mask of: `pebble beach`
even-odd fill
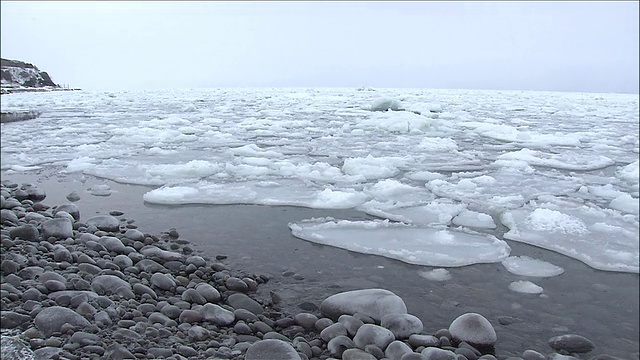
[[[440,327],[422,321],[424,314],[412,315],[415,299],[407,301],[378,283],[361,281],[357,291],[316,282],[292,270],[276,275],[243,270],[225,254],[202,248],[181,236],[180,221],[161,230],[139,228],[136,221],[119,209],[85,212],[79,199],[90,197],[92,203],[108,202],[109,197],[70,192],[64,202],[48,204],[47,191],[36,184],[13,182],[8,175],[2,177],[2,298],[3,358],[66,359],[146,359],[159,358],[182,359],[458,359],[607,359],[626,358],[606,350],[598,340],[570,331],[569,327],[560,327],[548,336],[547,344],[528,347],[525,339],[518,344],[503,338],[504,328],[517,327],[523,320],[507,315],[498,318],[471,311],[452,311],[445,316],[450,322]],[[314,296],[289,307],[286,300],[291,289],[305,289]],[[630,351],[629,358],[638,358],[638,353]],[[457,299],[448,299],[453,308]]]

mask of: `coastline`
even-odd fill
[[[37,173],[2,173],[2,180],[9,179],[17,183],[32,182],[49,194],[44,202],[52,206],[69,202],[64,197],[74,190],[82,197],[77,203],[83,213],[83,218],[120,209],[141,228],[167,232],[167,226],[172,226],[204,257],[224,256],[226,265],[234,269],[244,269],[245,274],[268,274],[270,281],[259,286],[256,295],[268,302],[270,292],[276,291],[282,299],[281,309],[289,313],[300,312],[302,304],[319,306],[322,299],[339,292],[367,288],[385,288],[399,295],[406,303],[409,312],[422,319],[426,333],[447,327],[460,313],[475,312],[482,314],[494,325],[498,337],[496,356],[518,356],[527,348],[545,353],[551,350],[547,342],[552,335],[573,332],[587,337],[597,344],[593,354],[604,353],[622,358],[637,357],[637,339],[638,275],[597,271],[564,256],[526,245],[513,243],[514,252],[531,255],[563,266],[567,271],[560,277],[536,280],[546,290],[542,297],[511,292],[506,287],[515,277],[498,264],[486,264],[450,269],[454,279],[443,282],[433,282],[420,277],[418,273],[423,268],[380,257],[358,254],[330,247],[313,244],[293,237],[286,226],[287,222],[315,216],[329,216],[337,212],[286,207],[242,206],[197,206],[177,207],[143,204],[142,197],[149,187],[125,185],[81,175],[41,171]],[[113,190],[109,197],[92,196],[86,191],[92,184],[106,184]],[[343,211],[338,217],[357,219],[369,216],[353,211]],[[614,298],[620,304],[616,309],[612,304]]]

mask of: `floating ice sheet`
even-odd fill
[[[511,273],[516,275],[536,277],[550,277],[559,275],[563,273],[564,269],[560,267],[544,261],[543,260],[535,259],[525,256],[510,256],[502,261],[503,266]]]
[[[368,198],[363,193],[351,190],[339,190],[327,188],[323,190],[307,186],[302,181],[286,180],[272,181],[255,181],[224,183],[202,183],[191,186],[166,186],[147,192],[142,198],[149,203],[169,205],[200,204],[239,204],[280,205],[297,206],[324,209],[343,209],[352,208],[363,203]]]
[[[515,281],[509,284],[509,289],[515,292],[523,293],[528,294],[540,294],[543,292],[543,288],[529,281]]]
[[[523,242],[558,252],[581,261],[596,269],[639,273],[639,263],[638,222],[613,211],[585,205],[577,206],[572,206],[560,201],[556,201],[514,210],[505,211],[501,218],[502,223],[510,229],[504,236],[507,239]]]
[[[509,255],[510,248],[505,242],[490,235],[426,227],[420,227],[386,221],[357,221],[317,219],[289,224],[293,235],[305,240],[321,244],[333,246],[361,253],[378,255],[403,261],[412,264],[445,267],[452,267],[468,265],[478,263],[489,263],[500,262]]]

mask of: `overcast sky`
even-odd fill
[[[145,88],[266,86],[325,87],[401,87],[467,89],[499,89],[639,93],[639,2],[249,2],[102,2],[47,2],[1,1],[1,57],[30,62],[49,73],[55,82],[85,89],[138,89]]]

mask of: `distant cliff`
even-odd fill
[[[1,83],[2,93],[6,93],[23,91],[51,90],[60,88],[60,86],[54,83],[48,73],[40,70],[32,64],[16,60],[12,60],[1,58]]]

